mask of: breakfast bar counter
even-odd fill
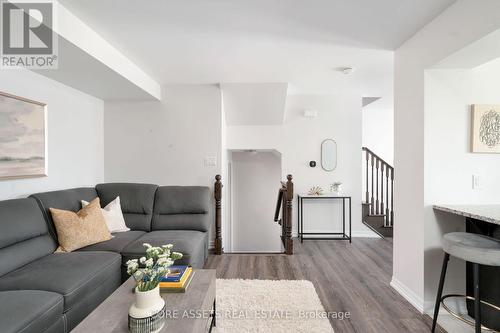
[[[500,225],[500,204],[498,205],[435,205],[434,209],[470,218],[487,222],[494,224]]]
[[[474,233],[488,236],[493,238],[500,239],[500,205],[434,205],[435,210],[457,215],[464,217],[466,222],[466,232]],[[480,281],[481,287],[480,294],[481,300],[488,302],[500,307],[500,267],[486,266],[481,266],[480,273]],[[481,305],[481,314],[482,324],[488,327],[498,331],[500,330],[500,317],[499,313],[489,307]],[[467,263],[466,272],[466,287],[468,296],[473,296],[472,264]],[[473,316],[473,302],[468,300],[467,307],[469,315]]]

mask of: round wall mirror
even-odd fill
[[[332,139],[327,139],[322,142],[321,147],[321,164],[322,168],[326,171],[332,171],[336,168],[337,164],[337,146],[336,142]]]

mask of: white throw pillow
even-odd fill
[[[130,229],[126,226],[125,222],[121,208],[119,195],[104,208],[101,208],[106,224],[110,232],[113,233],[129,231]],[[86,200],[81,200],[82,208],[89,204]]]

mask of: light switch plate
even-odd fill
[[[478,175],[472,175],[472,189],[476,190],[481,188],[480,180]]]
[[[216,157],[210,156],[209,157],[205,157],[205,166],[216,166],[217,164],[217,162]]]

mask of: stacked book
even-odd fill
[[[166,293],[181,293],[185,292],[189,285],[194,275],[194,272],[191,266],[172,266],[168,268],[170,272],[160,281],[160,291]]]

